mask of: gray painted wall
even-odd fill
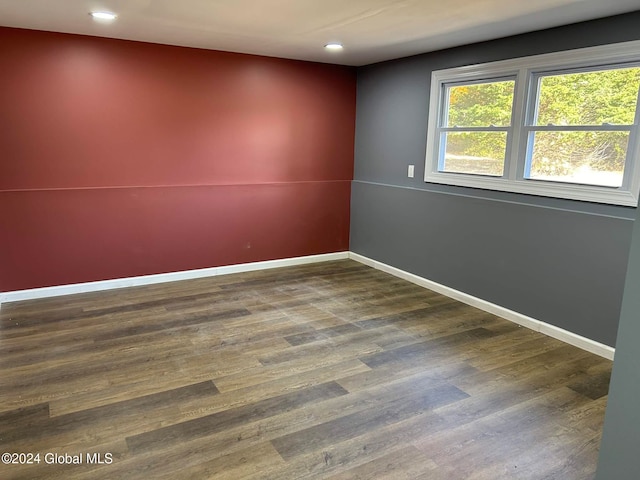
[[[351,250],[355,252],[484,299],[611,346],[615,344],[635,209],[629,208],[425,183],[423,179],[431,70],[602,44],[640,39],[640,11],[629,14],[426,54],[364,67],[358,70],[355,170],[352,198]],[[416,165],[415,179],[406,178],[408,164]]]
[[[638,352],[638,339],[640,339],[640,269],[640,209],[633,230],[632,242],[625,287],[613,370],[606,412],[604,430],[601,445],[597,476],[597,480],[636,480],[640,478],[640,460],[638,456],[638,446],[640,438],[640,411],[638,407],[640,399],[640,356]]]

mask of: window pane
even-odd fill
[[[504,168],[507,137],[507,132],[448,132],[443,134],[444,163],[438,170],[442,172],[463,173],[480,175],[503,176]]]
[[[534,141],[530,172],[525,177],[533,179],[616,187],[621,186],[629,136],[629,132],[591,131],[587,132],[536,132],[531,134],[530,141]]]
[[[536,125],[600,125],[607,123],[625,125],[633,125],[640,82],[640,67],[589,72],[543,76],[540,80]]]
[[[447,87],[448,103],[448,110],[445,126],[450,127],[457,126],[461,127],[500,126],[510,126],[515,82],[511,81],[501,81],[488,83],[454,86]]]

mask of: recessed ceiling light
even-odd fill
[[[101,20],[114,20],[117,16],[116,14],[109,12],[91,12],[90,14],[94,19]]]
[[[343,45],[339,43],[335,42],[331,42],[331,43],[326,44],[324,48],[328,50],[334,51],[338,51],[343,49]]]

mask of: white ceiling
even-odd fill
[[[358,66],[399,57],[561,25],[640,9],[640,0],[217,0],[0,0],[0,25],[152,42]],[[87,14],[93,10],[109,10],[118,14],[118,19],[110,23],[97,23]],[[327,52],[321,47],[331,41],[340,41],[346,46],[342,52]]]

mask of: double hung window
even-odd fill
[[[425,181],[622,205],[637,205],[640,182],[638,95],[640,91],[640,41],[624,44],[598,47],[432,72]]]

